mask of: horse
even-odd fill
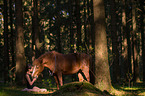
[[[63,83],[62,78],[62,74],[66,75],[78,73],[78,77],[80,82],[82,82],[84,80],[83,75],[84,74],[88,82],[90,82],[90,77],[89,73],[90,61],[91,60],[90,55],[83,53],[74,53],[64,54],[54,51],[51,51],[47,52],[41,55],[39,58],[34,60],[33,63],[33,71],[32,76],[34,77],[39,75],[44,69],[44,67],[46,67],[50,69],[54,77],[57,87],[58,90],[59,88],[59,83],[62,87]]]

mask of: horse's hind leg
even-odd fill
[[[79,72],[78,74],[79,82],[82,82],[84,79],[81,73]]]
[[[84,74],[88,82],[90,82],[90,78],[89,71],[89,67],[85,66],[82,70],[82,71]]]

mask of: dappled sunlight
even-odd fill
[[[80,96],[91,95],[106,96],[106,93],[119,96],[130,95],[145,95],[145,75],[144,35],[144,0],[74,0],[0,0],[0,53],[1,51],[0,59],[1,68],[0,69],[0,96],[19,96],[44,95],[48,96],[57,93],[67,96],[71,94],[75,96],[79,94]],[[24,82],[28,79],[25,77],[28,64],[35,66],[33,72],[33,76],[36,80],[34,86],[42,87],[49,90],[46,92],[23,92],[21,87],[28,87],[25,89],[31,89],[26,85],[30,82]],[[81,82],[85,79],[95,85],[85,82]],[[79,80],[80,82],[73,82]],[[47,52],[50,54],[45,54]],[[135,85],[136,82],[138,86]]]
[[[118,96],[122,96],[128,94],[130,94],[122,90],[118,90],[112,87],[111,92],[110,90],[110,94]]]

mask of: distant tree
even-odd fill
[[[38,16],[38,0],[33,0],[33,4],[32,2],[33,6],[32,19],[32,43],[33,47],[32,47],[35,51],[35,58],[37,58],[41,55],[41,51],[42,43],[40,41],[40,34],[41,36],[40,32],[40,28]]]
[[[95,86],[101,90],[105,90],[110,91],[112,86],[111,83],[110,73],[109,68],[108,59],[107,42],[105,27],[105,13],[104,4],[104,0],[93,0],[94,14],[94,24],[95,40],[95,77],[96,75],[95,80]]]
[[[61,35],[60,31],[61,23],[61,14],[60,16],[61,9],[60,5],[61,6],[60,4],[60,0],[56,0],[56,11],[57,9],[56,16],[56,26],[55,24],[56,28],[56,43],[57,51],[60,52],[61,52],[61,48],[62,50],[61,45]]]
[[[110,2],[110,4],[111,8],[110,6],[111,10],[110,8],[111,12],[110,10],[111,14],[111,30],[110,28],[111,32],[112,46],[112,53],[113,57],[112,64],[113,69],[112,76],[113,74],[112,78],[113,76],[112,81],[114,83],[118,83],[118,81],[120,78],[120,73],[119,58],[119,49],[118,51],[119,45],[117,33],[117,17],[116,10],[117,12],[116,7],[116,5],[115,0],[109,0]]]
[[[12,8],[13,5],[12,0],[9,0],[9,9],[10,23],[10,32],[11,36],[10,41],[11,50],[11,54],[12,60],[11,58],[12,66],[13,68],[15,65],[15,55],[14,51],[16,50],[14,50],[15,42],[14,44],[15,38],[15,34],[13,28],[13,22],[14,24],[13,19],[13,6]],[[14,73],[14,70],[13,71]]]
[[[139,1],[140,5],[140,10],[141,8],[140,13],[140,17],[141,15],[140,19],[141,17],[140,24],[141,33],[142,41],[141,39],[142,43],[142,55],[143,69],[143,81],[145,84],[145,34],[144,25],[144,21],[145,13],[144,15],[145,11],[144,6],[144,1],[142,0]]]
[[[3,56],[4,64],[4,80],[6,83],[9,79],[8,73],[9,65],[9,50],[8,37],[8,12],[7,14],[8,10],[7,12],[8,9],[7,4],[7,0],[4,0],[4,35],[3,33],[4,37],[4,58]]]
[[[70,53],[73,53],[74,51],[73,47],[74,45],[74,37],[73,26],[72,21],[73,23],[73,18],[72,14],[73,10],[72,11],[73,7],[72,5],[73,1],[74,0],[69,0],[69,6],[70,4],[69,9],[70,16],[69,20],[70,22],[69,23],[70,37]]]
[[[138,57],[138,53],[137,48],[138,50],[137,45],[137,28],[136,19],[135,19],[137,14],[136,13],[136,1],[132,0],[131,3],[132,1],[132,24],[133,28],[132,35],[132,55],[133,59],[132,57],[133,61],[133,66],[134,64],[133,70],[134,68],[133,73],[133,81],[136,82],[140,82],[139,74],[139,70]]]
[[[75,16],[76,20],[77,34],[77,51],[80,51],[81,39],[81,22],[80,15],[81,17],[80,10],[80,0],[75,0]]]
[[[131,37],[132,25],[131,27],[132,21],[132,9],[131,2],[129,1],[125,1],[125,5],[126,19],[126,28],[125,32],[126,30],[127,42],[127,57],[128,55],[127,59],[128,69],[128,73],[131,73],[132,75],[132,70],[131,66],[132,68],[131,63]]]
[[[25,58],[24,45],[24,40],[23,25],[23,19],[22,4],[22,0],[15,0],[15,4],[16,14],[15,13],[16,19],[16,24],[15,22],[16,26],[16,82],[19,86],[20,85],[24,84],[25,76],[25,72],[26,62]]]

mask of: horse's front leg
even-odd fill
[[[62,77],[62,73],[60,71],[58,74],[58,79],[61,86],[63,85]]]
[[[59,81],[57,75],[54,75],[54,78],[56,82],[57,88],[59,91]]]

